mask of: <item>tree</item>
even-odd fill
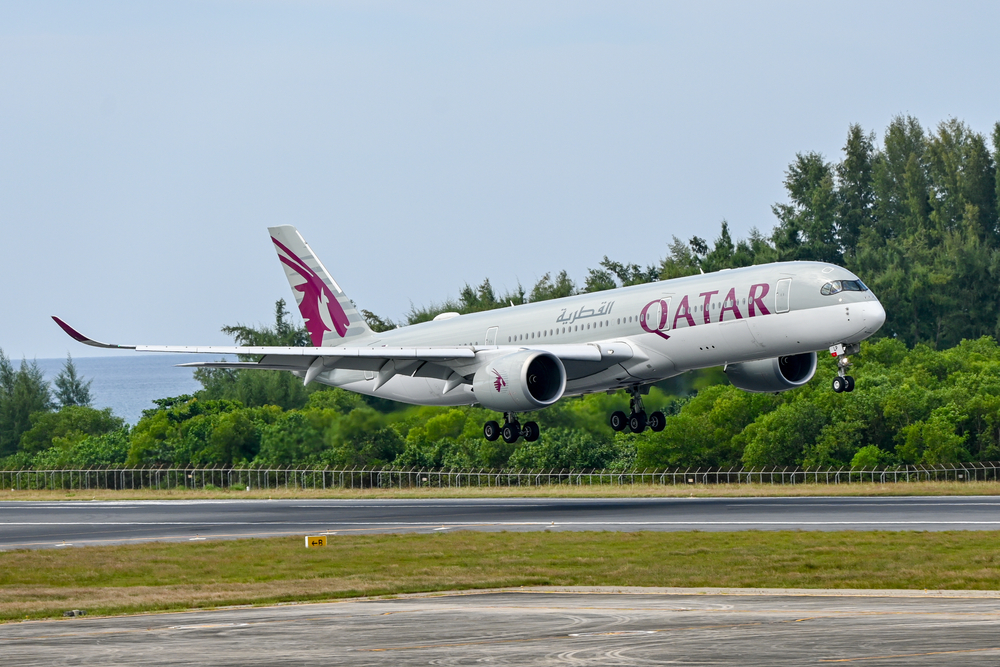
[[[528,298],[529,302],[535,302],[565,297],[570,296],[576,293],[576,287],[573,282],[568,276],[567,272],[564,270],[559,273],[554,281],[551,278],[551,274],[547,273],[535,284]]]
[[[292,374],[281,371],[224,369],[197,368],[193,376],[203,385],[197,396],[203,400],[222,400],[237,401],[249,407],[276,405],[286,409],[301,407],[305,404],[310,393],[318,388],[304,386],[301,380]],[[275,303],[275,319],[273,325],[252,327],[242,324],[223,326],[221,330],[232,337],[237,346],[270,346],[307,347],[312,345],[307,329],[293,322],[282,298]],[[260,357],[240,355],[242,361],[256,361]]]
[[[90,406],[92,402],[90,391],[92,380],[84,381],[82,377],[78,376],[75,365],[69,353],[63,368],[54,380],[56,391],[55,397],[60,406],[64,407],[71,406]]]
[[[97,436],[122,429],[125,425],[123,420],[113,415],[110,408],[99,410],[86,406],[69,405],[56,412],[37,412],[31,415],[31,428],[22,434],[19,445],[21,450],[33,454],[54,446],[69,447],[89,436]]]
[[[846,257],[853,258],[862,230],[873,226],[875,198],[873,179],[874,133],[865,135],[860,125],[854,123],[849,129],[847,142],[844,147],[845,159],[835,167],[838,185],[838,213],[837,240]]]
[[[0,457],[16,453],[22,434],[31,429],[31,415],[40,412],[46,412],[52,409],[52,402],[49,387],[42,372],[34,361],[29,364],[26,360],[22,359],[19,370],[14,371],[9,360],[0,348]]]
[[[775,204],[771,209],[780,222],[771,235],[781,260],[814,260],[842,264],[842,252],[836,241],[836,223],[837,201],[834,178],[834,168],[818,153],[797,154],[796,159],[788,168],[784,183],[791,202]]]
[[[397,325],[389,319],[384,319],[371,311],[365,309],[361,309],[361,314],[364,318],[372,331],[376,333],[380,333],[397,328]]]

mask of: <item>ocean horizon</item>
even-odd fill
[[[195,393],[202,386],[193,376],[194,368],[177,368],[176,364],[200,361],[219,361],[220,355],[170,354],[137,354],[131,355],[81,357],[73,359],[77,372],[83,379],[92,381],[91,388],[92,406],[98,409],[111,408],[113,413],[131,425],[135,425],[141,417],[143,410],[155,407],[152,400]],[[36,359],[47,381],[52,382],[64,366],[66,358]],[[16,369],[21,361],[12,358],[11,362]]]

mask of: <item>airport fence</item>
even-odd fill
[[[196,468],[116,467],[83,469],[21,470],[0,470],[0,488],[15,490],[50,489],[111,490],[169,489],[212,490],[216,489],[255,490],[399,488],[530,487],[553,485],[663,485],[770,484],[774,485],[875,483],[890,484],[924,481],[997,481],[1000,462],[926,466],[920,465],[858,470],[847,467],[810,469],[780,467],[757,469],[735,468],[724,469],[694,468],[661,470],[645,469],[614,470],[442,469],[357,468],[347,469],[280,467],[200,467]]]

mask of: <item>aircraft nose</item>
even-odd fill
[[[866,332],[873,334],[880,329],[886,319],[886,314],[884,308],[878,300],[868,303],[865,312],[865,328]]]

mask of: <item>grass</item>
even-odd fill
[[[546,485],[534,487],[491,487],[388,489],[285,489],[244,491],[240,489],[222,490],[22,490],[0,489],[0,500],[117,500],[208,499],[327,498],[350,499],[400,498],[577,497],[585,498],[640,497],[794,497],[817,496],[947,496],[1000,495],[1000,483],[992,481],[948,482],[927,481],[921,482],[879,484],[875,483],[774,485],[768,484],[698,484],[670,486],[646,484],[624,485]]]
[[[301,537],[192,543],[159,543],[50,550],[0,552],[0,620],[59,616],[67,609],[85,609],[91,614],[116,614],[226,605],[270,603],[445,590],[544,585],[909,589],[1000,589],[1000,532],[970,531],[944,532],[572,532],[488,533],[460,531],[452,533],[331,537],[327,548],[305,549]]]

